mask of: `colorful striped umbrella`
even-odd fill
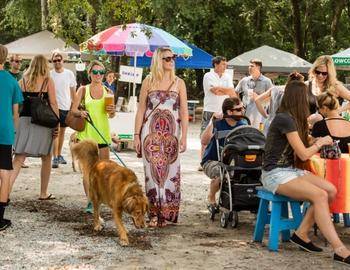
[[[80,44],[80,48],[81,52],[88,53],[117,55],[138,56],[152,56],[153,52],[159,47],[170,47],[176,55],[188,56],[192,56],[192,49],[180,40],[163,30],[155,27],[137,23],[132,23],[132,24],[113,26],[97,34],[84,43]]]

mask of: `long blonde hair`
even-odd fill
[[[173,52],[170,48],[166,47],[164,48],[158,48],[154,53],[152,58],[149,78],[150,76],[150,83],[151,89],[157,87],[162,80],[164,76],[163,62],[162,58],[163,58],[165,52],[169,51],[169,52],[173,53]],[[170,78],[172,82],[175,78],[175,67],[171,72]]]
[[[326,80],[325,80],[323,89],[321,89],[321,93],[322,92],[328,91],[334,94],[338,94],[336,92],[336,85],[340,83],[337,79],[336,70],[331,56],[327,55],[324,55],[317,58],[309,71],[309,77],[311,80],[316,79],[316,76],[315,71],[319,66],[324,65],[328,68],[327,69],[328,75]]]
[[[30,65],[24,75],[28,81],[26,82],[28,87],[31,91],[35,89],[37,85],[37,80],[41,75],[44,79],[49,78],[49,66],[48,61],[45,57],[45,56],[40,54],[35,56],[30,63]]]

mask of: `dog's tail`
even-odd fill
[[[72,152],[75,157],[79,162],[82,168],[85,175],[89,175],[91,169],[96,163],[99,159],[99,152],[98,145],[95,141],[88,139],[80,142],[76,144],[72,147]]]

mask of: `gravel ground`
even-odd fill
[[[331,257],[331,250],[326,246],[322,236],[313,237],[316,243],[324,247],[325,252],[320,255],[315,255],[303,252],[290,243],[282,243],[279,252],[269,252],[266,247],[266,236],[262,244],[252,243],[255,215],[244,212],[239,213],[239,226],[235,229],[230,228],[224,229],[220,227],[218,217],[214,222],[210,221],[205,205],[209,181],[202,172],[198,172],[199,152],[198,125],[190,125],[188,151],[182,155],[182,200],[179,224],[160,229],[149,228],[137,230],[133,227],[130,218],[125,215],[124,220],[129,231],[130,247],[120,247],[109,208],[103,208],[102,215],[106,222],[104,230],[97,234],[92,231],[92,217],[82,211],[86,204],[80,173],[73,173],[70,165],[61,165],[59,169],[53,170],[49,190],[56,196],[56,200],[43,202],[37,200],[40,186],[40,159],[28,159],[26,162],[31,168],[22,169],[11,196],[11,204],[6,214],[13,222],[13,226],[0,234],[0,269],[342,269],[341,265],[333,264]],[[125,163],[134,170],[143,184],[142,162],[135,158],[134,152],[125,150],[119,154]],[[350,245],[350,231],[337,224],[337,230],[346,244]],[[64,146],[64,155],[70,162],[68,142]],[[71,131],[67,130],[67,139]]]

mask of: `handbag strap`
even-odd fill
[[[41,88],[39,94],[40,96],[42,94],[43,90],[47,88],[48,81],[48,77],[47,79],[46,77],[41,86]]]
[[[146,122],[147,122],[147,121],[150,116],[158,107],[161,103],[161,99],[158,103],[151,111],[147,116],[148,117],[144,117],[142,125]],[[173,85],[175,81],[172,81],[172,82],[169,86],[166,91],[169,91]]]
[[[86,90],[86,86],[82,86],[82,93],[78,108],[80,107],[81,108],[85,109],[85,100]]]

